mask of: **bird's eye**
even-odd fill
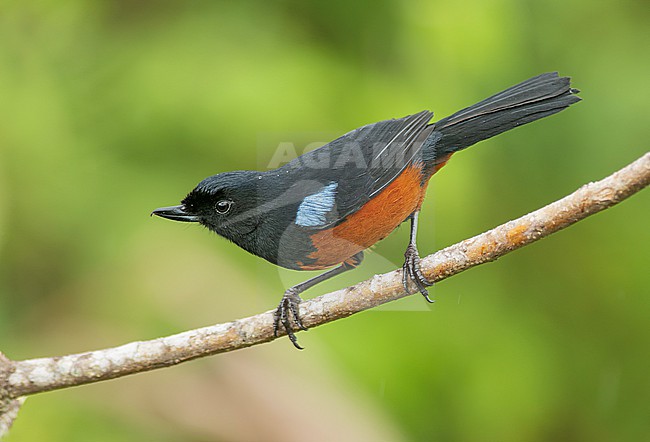
[[[227,200],[221,200],[216,204],[215,208],[216,210],[219,214],[223,215],[229,212],[233,204],[233,201]]]

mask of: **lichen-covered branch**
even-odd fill
[[[0,405],[5,417],[0,420],[0,436],[5,422],[11,422],[19,404],[14,399],[35,393],[95,382],[177,364],[188,360],[247,347],[273,340],[273,315],[271,311],[227,323],[202,328],[154,340],[130,343],[119,347],[66,356],[15,361],[0,357]],[[433,281],[440,281],[479,264],[494,260],[508,253],[564,228],[584,218],[614,205],[650,184],[650,152],[603,180],[585,185],[570,195],[536,211],[442,250],[421,260],[424,276]],[[302,303],[299,307],[303,322],[307,327],[314,327],[385,303],[406,296],[401,283],[401,269],[385,274],[379,275],[351,287],[336,291]]]
[[[25,399],[25,396],[17,399],[9,400],[0,407],[0,438],[7,434],[17,416],[19,410]]]
[[[12,425],[25,398],[21,397],[15,399],[11,397],[7,389],[8,385],[8,377],[14,366],[13,363],[0,352],[0,438],[7,434]]]

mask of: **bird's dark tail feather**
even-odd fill
[[[557,72],[545,73],[529,79],[437,122],[433,123],[434,128],[431,136],[436,136],[435,151],[435,157],[443,158],[454,152],[464,149],[480,141],[494,136],[511,129],[559,112],[581,99],[575,95],[579,90],[571,88],[569,77],[559,77]]]

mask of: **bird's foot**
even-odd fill
[[[435,300],[430,299],[428,291],[425,287],[433,285],[430,281],[425,278],[421,271],[419,253],[415,245],[416,244],[409,244],[404,255],[405,257],[405,261],[403,267],[402,282],[405,289],[408,293],[409,289],[408,279],[411,279],[415,284],[418,290],[429,303],[433,303]]]
[[[305,331],[308,330],[302,323],[299,312],[299,305],[302,301],[302,300],[298,293],[294,288],[290,288],[285,293],[274,314],[274,334],[277,338],[281,325],[292,343],[296,348],[302,350],[303,348],[298,344],[297,339],[294,333],[294,328],[292,324],[291,317],[293,317],[293,321],[298,328]]]

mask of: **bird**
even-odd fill
[[[555,71],[535,76],[438,121],[432,123],[433,112],[426,110],[402,118],[385,120],[360,127],[275,169],[263,171],[249,170],[223,172],[204,179],[176,206],[158,208],[151,214],[176,221],[198,223],[251,253],[281,267],[296,270],[324,270],[324,272],[286,290],[274,312],[274,333],[277,338],[282,328],[296,348],[301,349],[295,334],[299,330],[306,330],[299,313],[301,293],[321,282],[357,267],[362,262],[365,250],[386,237],[403,222],[410,221],[410,235],[402,271],[402,283],[408,293],[410,280],[427,302],[432,302],[426,288],[432,284],[422,274],[416,240],[420,210],[430,178],[447,163],[454,153],[501,133],[559,112],[580,100],[568,77],[562,77]]]

